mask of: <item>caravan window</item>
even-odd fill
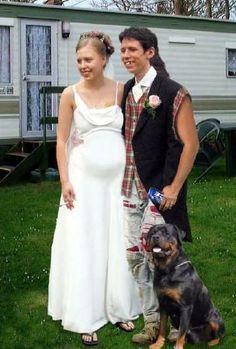
[[[227,58],[226,56],[227,62],[227,77],[235,77],[236,79],[236,48],[232,49],[227,49]]]
[[[10,56],[10,27],[4,26],[0,26],[0,84],[4,84],[12,82],[11,81],[11,77]]]

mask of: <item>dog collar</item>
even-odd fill
[[[191,265],[191,261],[187,260],[181,263],[176,266],[175,265],[175,269],[176,269],[185,264],[190,263]]]

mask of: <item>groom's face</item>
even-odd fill
[[[129,72],[133,74],[137,77],[141,77],[141,76],[146,74],[150,67],[150,59],[154,54],[154,48],[151,48],[145,51],[144,50],[142,46],[138,40],[131,38],[124,38],[121,43],[121,59],[124,65]]]

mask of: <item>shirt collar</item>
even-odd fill
[[[137,82],[136,80],[136,84],[139,84],[141,86],[147,87],[149,88],[154,80],[157,74],[156,70],[151,66],[148,71],[141,80],[137,83]]]

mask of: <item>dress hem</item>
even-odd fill
[[[64,323],[62,317],[60,316],[55,316],[50,313],[48,313],[49,317],[50,315],[54,321],[61,321],[61,324],[64,330],[81,334],[84,333],[88,333],[96,331],[100,329],[104,326],[110,322],[113,326],[114,325],[118,322],[123,322],[137,320],[139,316],[139,315],[132,316],[131,318],[127,319],[120,319],[120,318],[114,321],[106,320],[108,321],[102,321],[97,325],[90,328],[92,329],[82,329],[78,330],[78,328],[73,326],[69,326]]]

